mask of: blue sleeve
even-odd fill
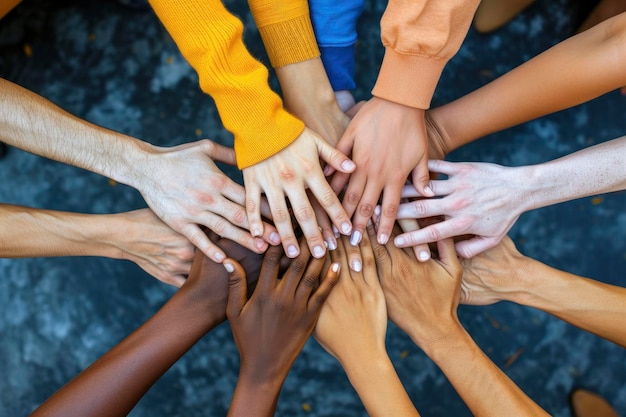
[[[349,90],[355,88],[354,74],[355,70],[354,47],[357,40],[357,22],[364,8],[364,0],[309,0],[309,6],[311,18],[317,41],[320,48],[322,61],[334,91],[343,90]]]

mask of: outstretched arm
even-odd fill
[[[149,209],[144,209],[117,214],[95,215],[47,210],[4,204],[0,204],[0,257],[9,258],[72,256],[99,256],[133,261],[148,273],[167,284],[179,287],[185,282],[184,276],[189,273],[194,255],[194,247],[187,239],[167,226]]]
[[[377,265],[388,308],[389,318],[408,334],[441,369],[474,415],[483,416],[496,416],[509,415],[534,417],[549,415],[522,391],[482,352],[459,322],[457,312],[460,295],[460,287],[463,270],[456,256],[452,239],[437,242],[439,259],[420,264],[415,258],[412,250],[397,248],[391,244],[383,246],[373,242]],[[374,231],[368,230],[373,237]]]
[[[626,348],[626,288],[607,284],[558,270],[521,254],[509,237],[505,237],[499,245],[471,259],[462,262],[464,268],[461,303],[476,305],[485,305],[504,300],[539,309],[551,314],[573,325],[590,332]]]
[[[248,300],[246,293],[246,276],[237,270],[230,276],[227,314],[240,355],[240,373],[229,411],[228,416],[262,417],[273,416],[281,388],[293,363],[304,346],[315,325],[321,308],[337,280],[340,265],[333,263],[320,280],[320,275],[324,266],[324,260],[312,258],[306,249],[292,262],[283,276],[279,280],[279,267],[282,250],[274,246],[266,253],[255,292]]]
[[[351,246],[346,236],[340,239],[336,250],[331,252],[331,259],[342,265],[338,283],[324,305],[315,329],[314,336],[325,349],[340,362],[370,416],[374,417],[381,416],[415,417],[419,415],[407,394],[386,351],[385,342],[387,323],[387,316],[384,295],[377,274],[375,261],[369,237],[365,235],[359,246]],[[363,269],[359,273],[348,268],[350,255],[356,255],[363,260]]]
[[[187,238],[211,259],[220,262],[227,256],[222,250],[211,242],[201,230],[202,225],[259,253],[266,249],[273,229],[268,225],[262,239],[254,239],[248,231],[248,222],[245,210],[245,190],[220,171],[213,161],[235,164],[233,150],[207,140],[200,141],[169,148],[156,147],[148,143],[93,124],[69,114],[46,99],[15,84],[0,78],[0,141],[32,153],[91,171],[136,188],[156,215],[173,229]]]
[[[469,258],[496,245],[506,234],[521,214],[527,211],[583,197],[626,189],[626,164],[622,161],[626,151],[626,136],[587,148],[552,161],[535,165],[510,168],[488,163],[454,163],[443,161],[428,161],[431,172],[446,174],[449,179],[430,181],[435,195],[444,197],[440,199],[420,199],[401,205],[398,211],[398,219],[424,218],[445,215],[445,220],[427,227],[400,235],[395,240],[396,246],[407,247],[469,233],[477,237],[456,243],[457,252],[465,258]],[[405,187],[404,197],[417,197],[415,190],[410,187]]]
[[[59,390],[30,415],[34,417],[107,417],[126,416],[154,383],[207,332],[225,320],[228,294],[228,274],[224,267],[211,261],[198,252],[188,279],[181,289],[147,322]],[[230,241],[222,240],[217,242],[247,269],[251,280],[258,275],[259,256],[238,246]],[[229,264],[241,271],[241,266],[229,258]]]

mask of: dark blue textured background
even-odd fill
[[[231,135],[222,128],[212,101],[199,90],[196,77],[152,12],[127,9],[114,1],[59,1],[27,0],[0,22],[0,75],[40,94],[77,116],[163,146],[175,145],[205,136],[230,145]],[[97,258],[0,260],[0,416],[23,416],[151,316],[174,291],[149,276],[132,263]],[[460,317],[477,342],[501,368],[506,358],[523,348],[521,356],[504,371],[530,396],[555,416],[568,416],[567,393],[575,386],[586,386],[604,395],[622,414],[626,414],[626,354],[622,349],[538,311],[504,303],[486,308],[461,308]],[[626,192],[602,196],[600,205],[587,198],[527,213],[521,217],[511,233],[521,252],[558,268],[611,283],[623,284],[626,270]],[[538,1],[505,28],[485,37],[471,30],[459,54],[448,64],[434,97],[434,105],[445,103],[480,86],[574,33],[591,4],[574,0]],[[450,155],[451,160],[487,161],[508,165],[539,163],[626,134],[626,97],[615,92],[585,104],[483,139]],[[125,211],[146,205],[136,191],[84,171],[12,149],[0,163],[0,202],[96,214]],[[238,355],[227,325],[209,334],[164,376],[133,411],[132,416],[224,416],[237,378]],[[311,340],[297,361],[280,396],[278,416],[360,416],[366,414],[336,361]],[[389,327],[388,350],[400,376],[419,411],[426,416],[464,416],[470,413],[436,366],[396,328]],[[360,24],[357,99],[368,99],[382,55],[378,22],[386,2],[370,1]],[[230,1],[226,4],[245,21],[247,43],[256,57],[266,58],[244,1]],[[32,49],[32,57],[24,53],[26,44]]]

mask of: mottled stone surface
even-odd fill
[[[113,1],[60,1],[26,0],[0,23],[0,75],[45,96],[75,115],[159,145],[175,145],[206,136],[230,145],[232,138],[221,126],[212,100],[199,91],[196,77],[152,12],[128,9]],[[96,258],[0,260],[0,416],[23,416],[152,315],[174,291],[153,279],[132,263]],[[540,312],[504,303],[486,308],[461,308],[461,319],[481,347],[528,394],[555,416],[568,416],[567,394],[572,387],[583,386],[598,391],[626,415],[626,355],[624,350]],[[623,284],[626,270],[626,193],[615,193],[598,200],[587,198],[523,214],[510,234],[522,252],[558,268],[611,283]],[[446,68],[433,100],[436,106],[468,93],[572,34],[589,6],[573,0],[539,1],[505,28],[485,37],[471,30],[462,49]],[[539,163],[626,134],[626,97],[614,92],[586,104],[483,139],[452,154],[450,160],[488,161],[508,165]],[[136,191],[121,185],[112,186],[107,179],[10,148],[7,158],[0,160],[0,202],[89,213],[125,211],[146,205]],[[227,324],[205,337],[159,381],[131,414],[135,417],[224,415],[237,378],[238,356]],[[297,361],[282,391],[277,414],[283,416],[360,416],[366,413],[338,364],[312,340]],[[387,348],[410,395],[424,416],[464,416],[470,413],[436,366],[396,328],[390,325]],[[368,98],[382,54],[377,23],[386,3],[368,2],[360,27],[357,98]],[[248,45],[257,57],[265,57],[244,2],[227,2],[246,22]],[[523,348],[516,362],[505,368],[506,358]]]

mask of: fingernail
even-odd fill
[[[257,238],[255,240],[255,245],[259,251],[265,249],[266,245],[266,243],[264,240]]]
[[[260,228],[256,227],[252,230],[252,236],[255,237],[261,236],[262,232]]]
[[[232,273],[236,270],[235,269],[233,265],[229,263],[224,263],[223,265],[227,272]]]
[[[374,214],[377,216],[380,216],[381,212],[381,206],[379,205],[377,205],[374,210]]]
[[[427,187],[424,187],[424,192],[425,196],[429,197],[433,197],[435,195],[431,188],[429,186],[425,186]]]
[[[332,224],[332,229],[335,236],[335,238],[339,238],[340,234],[339,235],[339,231],[334,224],[333,226]]]
[[[222,253],[217,252],[214,256],[217,261],[217,262],[221,262],[225,259],[225,255]]]
[[[395,245],[400,246],[405,244],[405,239],[401,237],[396,237],[394,241]]]
[[[335,250],[337,247],[336,241],[329,239],[327,242],[327,246],[329,250]]]
[[[350,239],[350,244],[353,246],[357,246],[361,240],[362,237],[361,232],[357,231],[354,231]]]
[[[341,229],[344,234],[347,235],[349,234],[352,228],[351,224],[349,222],[345,222],[341,225]]]
[[[270,238],[270,242],[276,245],[280,243],[280,237],[278,233],[276,232],[272,232],[270,235],[269,240]]]
[[[328,176],[330,172],[331,168],[328,164],[327,166],[325,166],[323,170],[323,174],[324,176]]]
[[[388,235],[386,234],[381,234],[378,238],[378,242],[383,245],[387,243],[388,241]]]
[[[336,263],[333,263],[331,266],[332,271],[334,272],[338,272],[340,269],[340,264]]]
[[[361,262],[358,260],[354,260],[352,263],[352,269],[356,272],[361,272],[362,266]]]
[[[341,166],[343,169],[348,171],[351,170],[355,169],[356,167],[355,163],[350,160],[344,160],[346,161],[342,162]]]
[[[290,245],[289,247],[288,245],[287,252],[288,256],[292,258],[297,256],[299,251],[298,250],[295,245]]]
[[[419,260],[421,261],[425,261],[429,259],[430,258],[430,254],[426,251],[421,251],[419,254]]]
[[[318,245],[313,248],[313,254],[315,258],[320,258],[324,255],[325,251],[323,247],[319,245]]]

